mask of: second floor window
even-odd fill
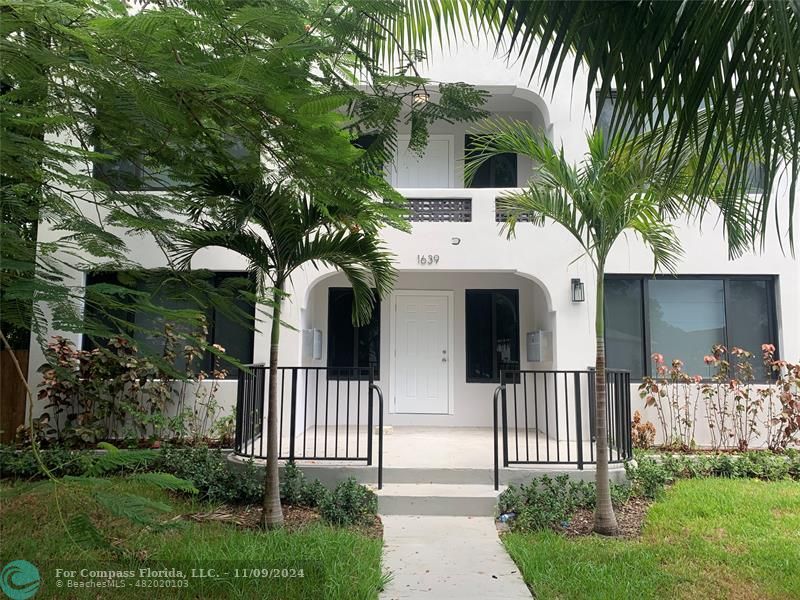
[[[504,153],[492,157],[481,164],[469,185],[470,188],[502,188],[518,186],[518,158],[516,154],[510,153]],[[474,151],[474,135],[465,135],[465,157],[469,158]]]

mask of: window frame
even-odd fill
[[[222,271],[203,269],[211,274],[210,280],[216,289],[220,282],[227,277],[238,277],[244,279],[249,278],[247,271]],[[212,313],[209,323],[206,343],[210,346],[216,343],[216,328],[217,324],[216,309],[212,306],[206,306],[204,309],[208,318],[208,311]],[[84,271],[84,288],[98,282],[91,282],[92,277],[103,277],[106,283],[109,277],[115,276],[125,271]],[[210,373],[214,366],[214,355],[210,352],[204,352],[198,363],[196,368],[198,372],[202,370]],[[254,356],[255,332],[254,328],[247,328],[248,336],[247,340],[250,348],[250,358],[239,362],[245,365],[253,362]],[[233,370],[238,368],[223,361],[219,365],[227,371],[227,376],[221,381],[231,381],[238,379],[238,374]],[[81,334],[81,350],[90,350],[95,346],[87,335]],[[125,318],[127,322],[134,323],[136,316],[136,312],[128,308],[125,312]],[[257,309],[256,302],[252,306],[253,311],[252,315],[255,323]],[[113,284],[120,285],[118,280]],[[146,272],[146,269],[137,272]]]
[[[369,381],[369,376],[361,372],[370,369],[370,365],[361,366],[356,364],[349,366],[331,366],[332,349],[333,341],[331,322],[331,308],[334,293],[349,292],[352,296],[353,292],[352,287],[345,287],[337,286],[328,288],[326,328],[327,326],[327,337],[325,366],[328,380]],[[381,303],[376,294],[371,320],[377,318],[377,331],[378,331],[376,352],[377,360],[373,369],[373,376],[372,381],[380,381],[381,359],[381,333],[382,324]],[[351,320],[349,323],[353,330],[353,361],[358,363],[359,330],[367,326],[354,326]],[[338,374],[337,370],[343,371],[352,368],[351,376]]]
[[[509,288],[470,288],[465,290],[464,299],[465,333],[465,383],[500,383],[500,375],[497,360],[496,352],[492,351],[492,367],[493,375],[489,378],[470,377],[469,370],[471,351],[466,329],[469,325],[467,318],[467,303],[470,295],[491,295],[492,299],[491,326],[491,348],[496,348],[497,342],[496,303],[494,299],[497,293],[512,293],[515,305],[517,318],[516,326],[517,348],[517,363],[521,366],[522,345],[520,335],[519,289]]]
[[[731,281],[768,281],[766,292],[767,296],[767,319],[770,335],[774,341],[770,341],[775,347],[775,358],[779,358],[779,333],[776,288],[778,276],[774,274],[703,274],[659,275],[635,273],[626,274],[614,273],[605,275],[604,279],[629,280],[639,280],[641,287],[641,312],[643,377],[654,377],[650,348],[651,341],[649,309],[648,303],[649,293],[649,280],[664,280],[705,281],[712,280],[721,281],[723,285],[723,305],[724,331],[722,344],[730,350],[729,335],[729,323],[730,311],[728,299]],[[607,305],[604,301],[604,317],[607,323],[608,309]],[[603,338],[607,348],[607,328]],[[631,381],[642,381],[632,377]],[[756,378],[755,383],[760,382],[760,378]],[[704,377],[703,381],[711,381]]]

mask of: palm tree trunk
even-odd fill
[[[280,500],[278,457],[279,452],[277,388],[278,376],[278,358],[280,334],[281,308],[281,303],[283,295],[283,283],[276,281],[273,296],[273,302],[270,351],[269,358],[269,376],[267,430],[267,453],[261,526],[266,529],[277,529],[283,527],[283,515]]]
[[[606,364],[604,335],[605,331],[604,322],[604,270],[599,268],[597,274],[596,319],[596,354],[595,387],[596,449],[597,453],[596,472],[596,488],[597,498],[594,516],[594,532],[605,535],[617,535],[618,525],[611,500],[608,465],[608,439],[606,375]]]

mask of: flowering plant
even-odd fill
[[[720,344],[714,346],[704,360],[709,369],[709,378],[685,374],[682,360],[675,359],[667,367],[663,355],[656,353],[652,355],[656,377],[645,377],[639,388],[640,397],[644,399],[646,408],[655,407],[663,435],[663,444],[666,448],[685,450],[694,446],[698,407],[701,399],[705,409],[705,421],[712,448],[716,450],[729,449],[745,451],[765,433],[767,447],[775,451],[781,451],[791,444],[800,444],[800,364],[795,365],[774,358],[775,346],[767,343],[762,345],[762,362],[768,380],[762,384],[756,382],[753,366],[753,353],[737,347],[728,348]]]

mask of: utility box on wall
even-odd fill
[[[310,358],[313,360],[322,360],[322,332],[318,329],[305,329],[303,332],[303,347],[305,356]]]
[[[540,330],[526,333],[526,353],[528,362],[548,362],[552,361],[552,332]]]

